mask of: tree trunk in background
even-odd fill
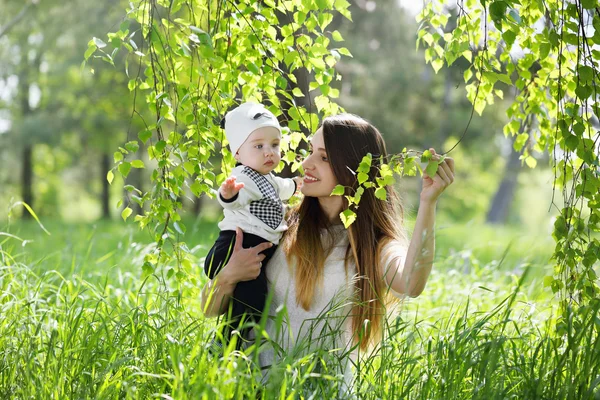
[[[450,120],[450,114],[452,111],[453,106],[452,95],[452,91],[455,87],[455,83],[453,79],[453,74],[450,68],[446,68],[445,77],[444,87],[443,108],[443,112],[440,130],[438,136],[438,142],[439,150],[437,149],[435,150],[441,151],[442,147],[450,135],[452,127],[452,124]]]
[[[452,123],[450,119],[451,114],[453,111],[453,90],[456,90],[456,72],[451,68],[445,68],[444,93],[443,100],[442,119],[438,136],[437,151],[440,152],[447,150],[442,148],[450,135],[452,130]],[[453,17],[449,18],[448,23],[444,31],[446,33],[451,33],[457,26],[457,18],[454,11],[450,11]]]
[[[511,206],[513,202],[516,191],[519,172],[521,168],[519,159],[520,155],[511,145],[511,152],[509,158],[506,163],[503,178],[495,194],[486,218],[486,223],[497,224],[503,224],[507,222]]]
[[[288,79],[288,93],[292,91],[294,87],[300,88],[305,96],[294,99],[297,107],[305,106],[306,110],[310,112],[316,112],[316,108],[313,103],[312,97],[309,93],[310,74],[306,68],[302,68],[296,69],[293,73],[297,81],[297,85]],[[283,96],[279,96],[281,104],[281,110],[285,120],[290,120],[289,111],[290,107],[289,100]],[[277,17],[282,25],[291,23],[294,17],[288,13],[283,13],[277,12]],[[279,175],[285,178],[290,178],[298,174],[298,172],[292,172],[290,166],[286,165]],[[285,63],[281,62],[279,67],[284,73],[289,73],[288,69]],[[312,127],[313,132],[309,132],[301,127],[303,134],[307,136],[315,132],[318,127]],[[303,149],[307,149],[307,143],[301,141],[296,151]],[[333,21],[327,29],[331,29],[331,26],[336,26]],[[283,39],[279,34],[279,39]]]
[[[32,183],[33,179],[32,158],[32,145],[26,143],[23,148],[22,157],[22,170],[21,181],[22,187],[22,201],[31,207],[33,207],[33,202]],[[23,210],[22,217],[24,219],[31,219],[32,216],[28,210],[24,206]]]
[[[26,134],[21,133],[21,139],[23,144],[22,157],[21,181],[22,201],[33,208],[34,202],[32,187],[33,181],[33,173],[32,158],[33,146]],[[19,76],[18,88],[20,97],[21,119],[26,119],[32,112],[30,104],[29,93],[29,66],[27,61],[27,57],[22,57],[24,58],[21,62],[21,70]],[[23,206],[22,219],[29,219],[32,217],[29,211]]]
[[[101,197],[102,217],[104,219],[109,219],[111,218],[109,205],[110,201],[110,185],[107,179],[107,174],[110,169],[110,155],[104,151],[101,156],[101,162],[100,175],[102,191]]]
[[[206,196],[201,196],[197,198],[195,198],[193,205],[193,211],[196,216],[200,216],[201,213],[203,208],[204,198]]]
[[[297,107],[305,106],[306,110],[310,112],[316,112],[316,108],[312,103],[311,95],[309,97],[309,92],[310,74],[306,68],[301,68],[294,71],[294,75],[298,81],[297,87],[299,87],[306,96],[294,99]],[[281,105],[281,109],[286,120],[292,119],[289,115],[289,110],[291,106],[287,103],[288,100],[284,97],[280,95]],[[291,178],[298,174],[298,172],[292,172],[290,166],[286,165],[279,175],[286,178]],[[304,134],[307,137],[315,131],[319,127],[312,127],[313,132],[309,132],[308,130],[301,127]],[[303,149],[307,149],[307,145],[305,142],[301,141],[296,151]],[[283,62],[280,69],[287,72],[287,68]],[[296,85],[290,81],[290,92]]]
[[[132,178],[132,184],[143,193],[144,191],[144,184],[143,169],[133,168],[132,169],[129,176]],[[133,215],[142,215],[143,211],[142,207],[136,202],[132,201],[130,206],[133,211]],[[140,158],[141,151],[140,151],[135,158]],[[137,193],[131,193],[139,196],[140,195]]]

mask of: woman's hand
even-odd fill
[[[237,283],[254,279],[259,275],[265,255],[260,253],[273,245],[268,241],[252,248],[244,249],[242,245],[243,241],[243,233],[239,226],[236,230],[236,241],[232,255],[229,261],[218,274],[203,287],[201,296],[202,306],[206,316],[212,317],[217,316],[226,312],[229,302]]]
[[[260,253],[269,248],[272,247],[272,243],[268,242],[262,243],[254,247],[245,249],[242,247],[243,239],[243,231],[238,227],[236,230],[236,239],[232,254],[228,262],[223,268],[218,275],[219,279],[225,279],[228,283],[233,284],[243,281],[247,281],[255,279],[259,276],[262,266],[262,262],[266,256]]]
[[[424,172],[422,190],[420,196],[421,202],[435,203],[440,195],[447,187],[453,183],[454,179],[454,159],[447,157],[438,167],[436,175],[434,177],[430,177]],[[440,156],[436,154],[435,149],[431,148],[429,149],[432,154],[432,160],[439,160]]]

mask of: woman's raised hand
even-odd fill
[[[236,240],[231,257],[228,262],[219,274],[221,278],[225,277],[229,283],[236,284],[242,281],[247,281],[255,279],[259,276],[262,266],[262,262],[266,256],[260,253],[271,247],[272,243],[268,242],[262,243],[254,247],[245,249],[242,247],[243,239],[243,231],[238,227],[236,230]]]
[[[431,177],[424,173],[423,178],[423,184],[421,194],[420,193],[421,202],[428,202],[432,203],[435,202],[442,192],[450,185],[454,182],[454,161],[452,158],[446,157],[443,162],[439,164],[436,175]],[[429,149],[432,154],[432,160],[439,160],[441,157],[437,155],[434,148]]]

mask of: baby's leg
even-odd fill
[[[262,267],[259,275],[255,280],[239,282],[234,290],[231,307],[231,317],[229,325],[233,329],[239,329],[239,324],[245,314],[244,321],[251,321],[258,322],[265,306],[268,291],[266,273],[266,268],[269,261],[272,257],[277,247],[274,245],[261,253],[266,256],[262,263]],[[266,240],[256,235],[245,233],[244,238],[243,247],[246,248],[254,247],[261,243],[267,242]],[[241,338],[248,339],[250,329],[240,329]],[[238,342],[238,349],[240,344]]]
[[[233,297],[233,316],[239,316],[245,312],[254,318],[256,316],[260,316],[264,308],[267,296],[267,283],[266,270],[269,261],[276,250],[277,246],[274,245],[262,253],[266,256],[262,263],[260,274],[256,279],[248,281],[239,282],[234,290]]]
[[[221,231],[218,238],[206,257],[204,268],[205,272],[209,279],[213,279],[228,261],[233,251],[233,248],[235,241],[236,232],[231,230],[224,231]]]

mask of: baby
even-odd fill
[[[243,248],[249,248],[265,242],[271,242],[273,246],[264,251],[265,257],[259,276],[255,280],[239,282],[233,293],[231,318],[223,335],[226,340],[245,313],[255,322],[264,308],[267,294],[266,266],[273,254],[283,233],[287,228],[284,218],[284,206],[282,201],[290,198],[301,183],[301,178],[287,179],[274,176],[270,173],[279,164],[281,156],[280,146],[281,129],[276,117],[261,104],[245,103],[226,114],[224,121],[224,128],[231,152],[237,161],[236,167],[219,189],[218,199],[224,210],[224,218],[219,224],[220,234],[206,258],[204,271],[211,280],[229,260],[235,243],[237,226],[243,230]],[[240,331],[242,338],[247,339],[248,329]]]

